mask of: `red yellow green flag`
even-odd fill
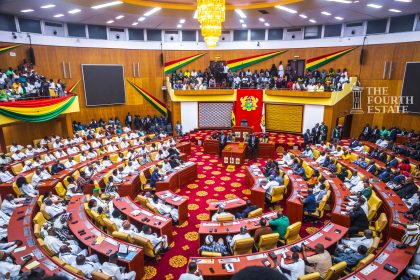
[[[195,55],[179,59],[167,62],[164,65],[164,74],[166,75],[175,71],[180,68],[205,55],[207,53],[201,53],[196,55]]]
[[[304,68],[308,71],[311,71],[317,69],[322,66],[344,55],[357,48],[358,47],[351,47],[353,48],[349,48],[331,53],[324,55],[312,58],[306,60],[306,68]]]
[[[76,82],[67,89],[66,92],[72,94],[77,94],[75,93],[74,92],[75,88],[77,87],[80,81],[79,79],[77,82]]]
[[[162,114],[162,115],[167,116],[168,110],[166,105],[154,96],[143,89],[141,88],[137,85],[129,80],[126,81],[145,99],[157,110]]]
[[[10,45],[0,46],[0,54],[8,51],[15,48],[19,47],[22,44],[17,44],[13,45]]]
[[[279,50],[281,51],[276,51],[263,54],[259,55],[245,57],[231,60],[227,60],[226,63],[230,70],[234,71],[245,68],[276,56],[283,53],[287,51],[288,50]]]

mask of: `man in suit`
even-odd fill
[[[150,187],[153,189],[157,188],[156,187],[156,183],[160,180],[162,175],[159,174],[159,170],[158,167],[155,167],[151,175],[150,182]]]
[[[350,221],[351,221],[349,230],[348,232],[349,236],[353,236],[362,231],[362,232],[369,228],[369,222],[365,213],[361,207],[361,206],[358,202],[353,209],[349,212]]]
[[[369,124],[366,124],[362,131],[362,132],[359,137],[359,139],[366,140],[368,140],[371,132],[371,128],[370,128]]]
[[[377,168],[374,160],[371,160],[371,161],[367,167],[366,168],[367,171],[372,174],[375,175],[377,171]]]
[[[222,152],[222,151],[225,147],[227,144],[227,135],[226,137],[225,133],[221,132],[219,139],[219,158],[221,158]]]
[[[132,126],[132,115],[128,112],[127,116],[126,117],[125,122],[126,126],[131,128]]]
[[[311,136],[310,131],[308,128],[305,133],[303,135],[304,140],[304,144],[305,146],[310,144],[310,138]]]
[[[257,209],[258,207],[256,205],[252,205],[251,201],[249,200],[247,200],[246,203],[246,208],[241,212],[236,213],[235,215],[237,219],[246,218],[247,218],[249,213]]]
[[[53,175],[58,173],[67,168],[62,164],[61,165],[60,160],[57,159],[53,165],[52,164],[51,170],[51,174]]]
[[[251,159],[256,159],[257,157],[258,150],[259,138],[254,135],[256,134],[252,133],[249,137],[248,142],[248,146],[250,150]]]

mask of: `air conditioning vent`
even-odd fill
[[[63,24],[59,23],[47,22],[45,22],[45,26],[56,27],[63,27]]]
[[[124,29],[116,28],[110,28],[109,30],[112,32],[124,32]]]
[[[363,24],[363,22],[359,22],[355,23],[350,23],[346,24],[346,27],[356,27],[364,25]]]
[[[302,30],[302,28],[291,28],[286,30],[288,31],[286,32],[301,32]]]
[[[165,35],[166,34],[178,35],[178,31],[165,31]]]
[[[270,13],[266,10],[258,10],[259,13],[260,11],[260,13],[265,15]]]

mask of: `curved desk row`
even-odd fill
[[[186,221],[188,220],[188,198],[176,195],[176,194],[169,190],[165,190],[167,191],[162,191],[154,193],[159,197],[159,199],[172,206],[173,207],[177,208],[178,212],[179,220],[178,219],[179,224],[181,224]]]
[[[241,212],[246,206],[246,201],[240,198],[232,198],[234,199],[230,199],[218,201],[213,201],[209,202],[209,207],[208,207],[210,214],[210,219],[217,211],[219,207],[219,205],[224,205],[225,211],[234,215],[236,214],[234,213]]]

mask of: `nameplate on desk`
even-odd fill
[[[49,259],[45,259],[44,261],[41,261],[42,264],[51,271],[53,271],[59,267]]]
[[[352,280],[362,280],[360,278],[355,275],[351,276],[345,279]]]
[[[159,220],[164,221],[165,221],[166,223],[167,219],[156,215],[155,218]]]
[[[289,252],[289,249],[287,248],[280,248],[282,249],[278,249],[273,252],[275,253],[273,254],[278,255]]]
[[[33,254],[38,260],[44,258],[44,254],[38,249],[34,249],[32,252]]]
[[[264,253],[260,254],[259,254],[247,256],[247,260],[252,261],[250,260],[255,260],[260,259],[267,258],[267,255]]]
[[[368,275],[374,271],[379,267],[374,264],[369,264],[369,265],[365,267],[365,268],[360,271],[363,275],[367,276]]]
[[[93,228],[92,224],[88,221],[84,221],[84,225],[85,225],[87,229],[89,229]]]
[[[322,229],[324,232],[328,232],[335,226],[333,224],[329,224]]]
[[[172,199],[174,202],[177,202],[184,199],[182,196],[177,196]]]
[[[30,217],[29,216],[25,216],[23,220],[23,225],[28,225],[30,221]]]
[[[141,212],[140,210],[136,209],[137,210],[133,210],[132,212],[129,213],[134,216],[138,216]]]
[[[233,198],[235,199],[226,200],[225,203],[232,203],[240,200],[238,199],[240,198]]]
[[[262,216],[264,218],[272,217],[273,216],[277,215],[277,213],[271,212],[273,213],[269,213]]]
[[[141,210],[141,213],[145,214],[147,216],[153,216],[153,213],[151,213],[145,210]]]
[[[83,212],[84,208],[84,205],[82,204],[80,204],[78,208],[79,211]]]
[[[253,219],[249,219],[246,221],[251,222],[255,222],[260,220],[260,218],[251,218]]]
[[[227,264],[225,263],[238,262],[240,261],[240,258],[236,257],[232,257],[234,258],[229,258],[221,259],[217,260],[219,261],[219,263],[223,264],[223,263]]]
[[[85,218],[86,220],[86,216],[84,211],[80,211],[78,212],[79,214],[80,219],[84,220]]]
[[[206,226],[220,226],[220,223],[204,223],[201,225]]]
[[[214,259],[212,258],[196,259],[193,258],[193,262],[194,261],[198,264],[212,264],[214,263]]]
[[[25,236],[30,236],[31,235],[31,231],[30,227],[27,226],[23,228],[24,237]]]
[[[386,199],[388,198],[388,195],[384,192],[382,192],[383,197]]]
[[[168,192],[166,192],[160,196],[164,199],[167,198],[172,197],[172,194]]]
[[[106,236],[105,241],[115,246],[119,245],[117,244],[119,243],[115,240],[109,237],[107,237]]]
[[[237,221],[236,221],[234,222],[227,222],[223,223],[224,226],[228,226],[237,225],[241,223]]]
[[[27,239],[26,237],[26,241],[29,247],[32,247],[36,245],[35,241],[32,237],[28,237]]]
[[[315,234],[308,238],[309,240],[314,241],[318,239],[323,236],[323,234],[319,232]]]
[[[375,260],[375,262],[379,264],[383,264],[385,260],[389,257],[389,254],[388,254],[384,252],[382,252]]]
[[[29,215],[31,213],[32,209],[32,207],[28,207],[26,210],[25,215]]]
[[[387,245],[386,250],[387,250],[391,252],[393,252],[396,247],[398,243],[397,243],[393,241],[392,241]]]

